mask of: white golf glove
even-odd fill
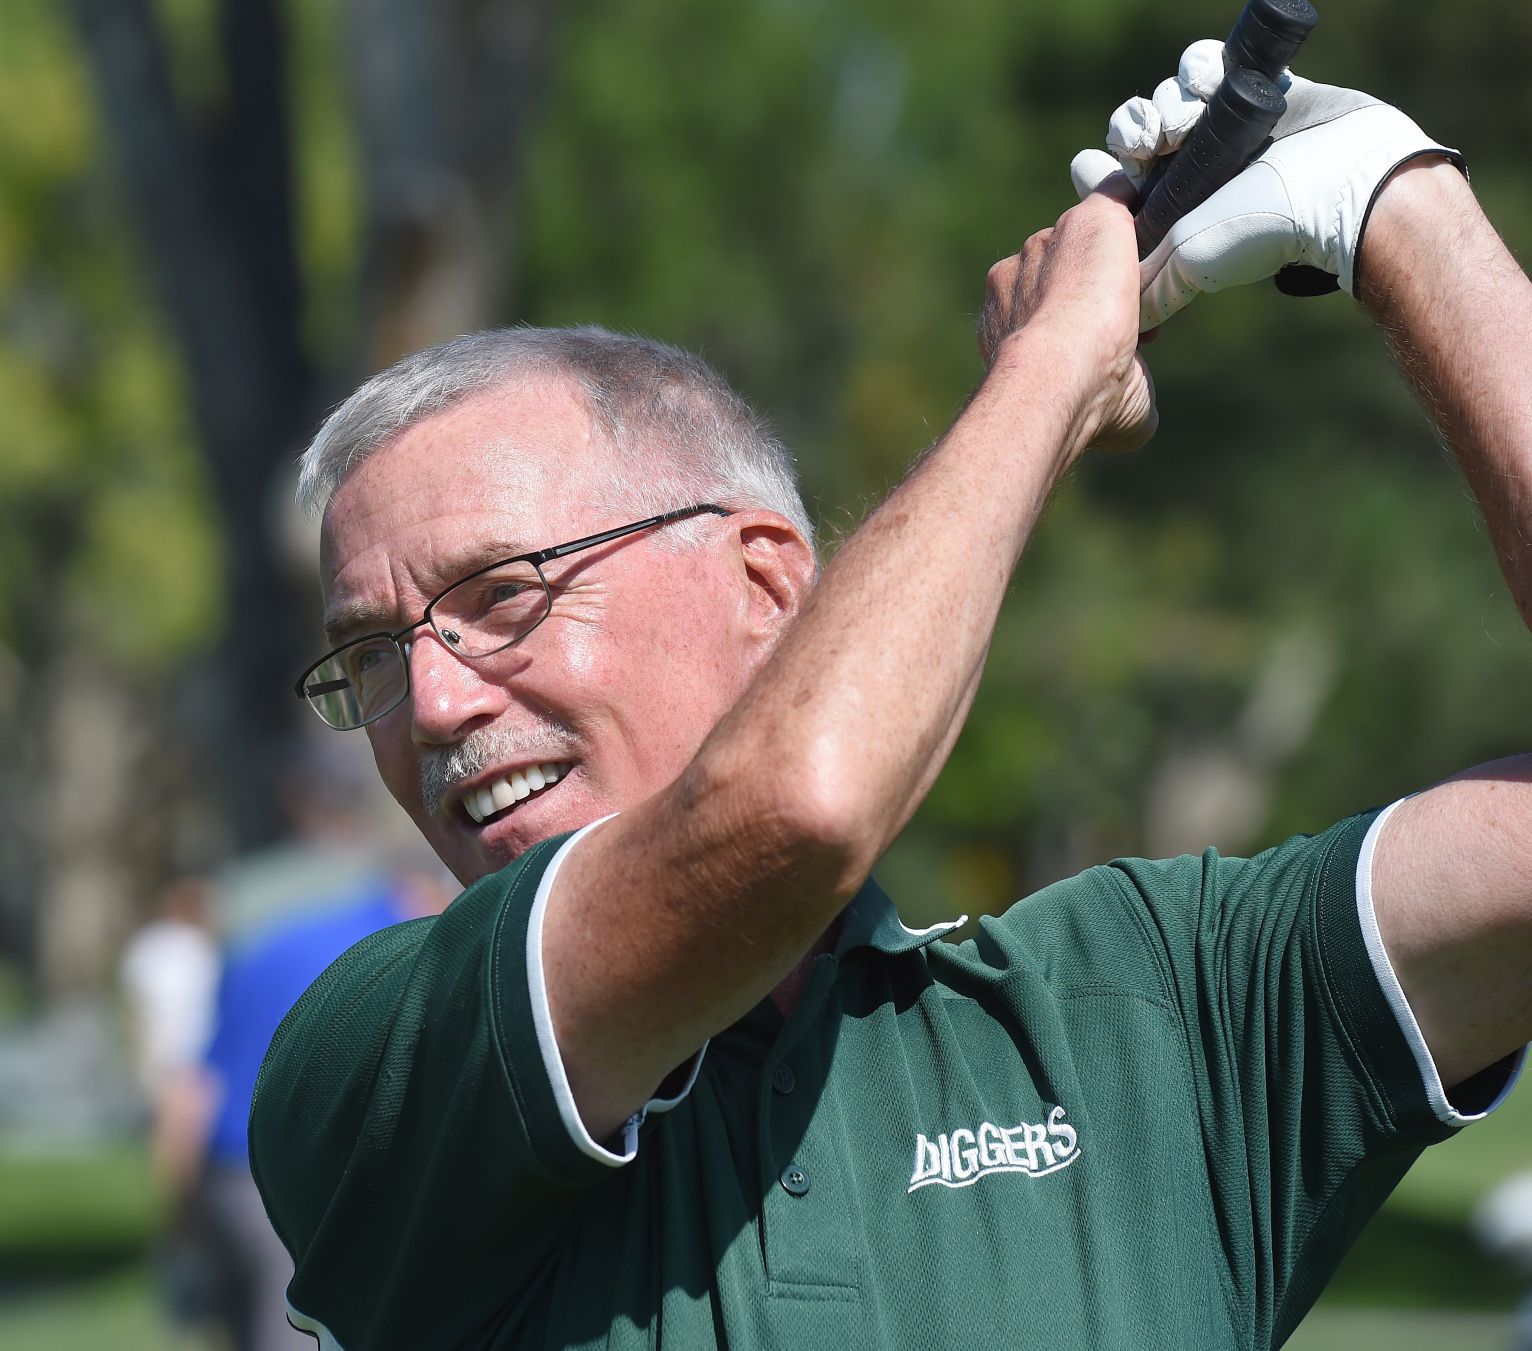
[[[1274,131],[1272,144],[1254,163],[1195,210],[1181,218],[1141,266],[1141,329],[1148,330],[1179,311],[1199,294],[1259,281],[1296,264],[1308,277],[1292,272],[1278,284],[1296,294],[1312,294],[1338,285],[1354,296],[1357,291],[1357,263],[1367,219],[1379,189],[1397,167],[1418,156],[1443,155],[1467,173],[1460,154],[1433,141],[1404,113],[1361,92],[1313,83],[1287,72],[1280,83],[1289,107]],[[1083,150],[1070,165],[1074,185],[1082,198],[1120,168],[1140,187],[1157,159],[1180,148],[1223,77],[1223,43],[1212,38],[1194,44],[1184,53],[1178,75],[1161,83],[1152,99],[1132,98],[1113,113],[1106,138],[1111,151]],[[1337,280],[1315,287],[1311,269]]]

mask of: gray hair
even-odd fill
[[[472,396],[514,380],[547,376],[567,378],[581,391],[596,428],[614,455],[613,498],[591,506],[621,506],[647,516],[706,501],[768,508],[789,520],[813,549],[815,532],[799,492],[794,458],[764,422],[707,362],[683,349],[644,337],[615,333],[598,327],[536,328],[523,326],[468,334],[409,355],[367,381],[331,413],[302,457],[297,494],[300,506],[311,515],[321,514],[335,490],[355,466],[413,425]],[[694,522],[681,521],[657,537],[683,543],[700,537]]]

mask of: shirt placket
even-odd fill
[[[836,1163],[841,1153],[832,1137],[834,1115],[821,1100],[827,1089],[825,1006],[837,976],[838,960],[828,954],[817,959],[801,1004],[779,1034],[762,1063],[759,1104],[762,1205],[761,1234],[769,1303],[778,1306],[774,1321],[797,1322],[792,1305],[813,1305],[821,1319],[846,1319],[848,1338],[854,1330],[860,1292],[860,1273],[851,1231],[851,1180]],[[791,1330],[784,1326],[775,1330],[786,1339]]]

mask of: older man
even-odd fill
[[[406,359],[338,409],[308,454],[304,493],[324,510],[324,584],[332,651],[298,686],[332,727],[367,727],[383,779],[468,889],[444,914],[369,938],[320,978],[274,1040],[252,1116],[252,1155],[272,1218],[296,1261],[289,1316],[328,1346],[1214,1347],[1272,1345],[1290,1332],[1361,1225],[1421,1148],[1483,1112],[1503,1091],[1532,1028],[1532,772],[1504,761],[1251,859],[1124,860],[1048,888],[958,946],[903,927],[868,875],[935,779],[969,708],[1003,592],[1050,489],[1088,445],[1137,446],[1156,422],[1137,334],[1202,288],[1269,275],[1286,261],[1326,265],[1391,331],[1463,459],[1524,612],[1532,601],[1532,292],[1443,150],[1411,129],[1332,117],[1272,148],[1287,214],[1236,195],[1170,239],[1140,275],[1124,181],[1115,177],[992,272],[981,332],[989,373],[953,428],[844,547],[821,579],[786,455],[713,373],[672,348],[589,330],[479,334]],[[1305,162],[1301,134],[1328,137]]]

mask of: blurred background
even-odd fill
[[[0,38],[0,1346],[37,1349],[253,1346],[226,1282],[265,1260],[223,1242],[192,1181],[211,1161],[239,1173],[238,1143],[218,1152],[277,997],[261,972],[321,966],[351,927],[439,907],[453,890],[372,784],[364,743],[304,725],[290,683],[319,648],[313,531],[291,508],[295,456],[327,408],[394,356],[491,323],[601,322],[701,349],[771,418],[800,456],[806,495],[832,549],[947,422],[979,374],[972,333],[986,268],[1072,203],[1067,165],[1129,92],[1150,92],[1192,38],[1226,32],[1235,1],[755,0],[6,0]],[[1144,454],[1084,462],[1049,510],[1014,586],[976,709],[941,783],[879,872],[912,924],[1000,909],[1034,887],[1117,854],[1256,849],[1526,745],[1528,644],[1461,481],[1355,306],[1343,297],[1293,302],[1264,287],[1199,303],[1152,350],[1164,425]],[[1532,1201],[1494,1188],[1532,1164],[1527,1093],[1493,1120],[1418,1164],[1292,1345],[1508,1347],[1523,1279],[1513,1234]],[[1353,0],[1325,5],[1303,71],[1395,100],[1469,158],[1481,197],[1514,250],[1532,242],[1532,182],[1524,168],[1532,10],[1520,0],[1423,7]]]

